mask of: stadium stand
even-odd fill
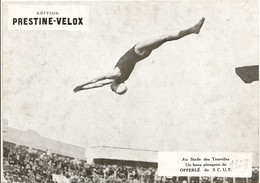
[[[90,182],[99,183],[184,183],[258,183],[259,177],[259,171],[258,167],[254,167],[251,178],[234,178],[212,177],[161,177],[157,175],[157,164],[154,160],[153,152],[149,150],[130,150],[129,154],[132,154],[132,159],[118,156],[117,160],[117,154],[126,155],[123,151],[127,151],[127,148],[112,150],[112,147],[102,146],[94,148],[98,158],[94,159],[93,163],[86,162],[85,153],[85,149],[80,147],[55,141],[41,137],[36,133],[32,131],[25,132],[7,127],[4,137],[3,148],[3,164],[4,182],[9,183],[92,183]],[[148,158],[142,155],[143,151],[147,151],[151,156],[143,162],[143,158]],[[35,144],[32,139],[38,138],[37,143],[40,139],[43,144]],[[109,156],[105,154],[110,154]]]

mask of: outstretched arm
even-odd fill
[[[101,81],[107,79],[114,79],[111,77],[113,77],[110,73],[105,75],[100,75],[92,79],[88,82],[83,85],[87,85],[95,83],[99,81]]]
[[[120,76],[121,72],[120,72],[119,68],[116,67],[113,71],[107,74],[98,76],[93,79],[92,79],[86,83],[78,86],[72,91],[77,92],[81,90],[85,90],[94,88],[101,87],[108,84],[111,84],[114,80],[115,79],[119,76]]]
[[[92,84],[85,84],[78,86],[73,90],[75,93],[79,91],[91,89],[102,87],[109,84],[113,83],[114,79],[106,79],[99,82],[96,82]]]

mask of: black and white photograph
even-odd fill
[[[255,0],[215,0],[129,1],[10,1],[4,0],[1,7],[1,35],[2,39],[1,52],[1,102],[2,107],[1,124],[1,183],[232,183],[259,183],[259,2]]]

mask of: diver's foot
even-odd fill
[[[200,23],[198,23],[192,28],[192,32],[196,34],[199,34],[200,30],[204,23],[205,19],[206,18],[202,18],[199,22]]]

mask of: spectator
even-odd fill
[[[69,179],[71,183],[122,183],[178,183],[177,179],[172,177],[159,177],[158,174],[157,169],[153,168],[147,168],[135,166],[136,167],[125,166],[97,165],[99,164],[89,165],[82,161],[52,153],[48,149],[46,152],[9,143],[4,142],[3,147],[3,159],[4,177],[8,183],[12,182],[27,183],[54,183],[52,180],[52,174],[57,174],[62,175]],[[258,169],[253,169],[252,178],[249,179],[249,183],[258,183],[259,173]],[[232,179],[214,178],[214,183],[233,183]],[[204,183],[210,183],[211,179],[208,177],[202,177],[201,182]],[[183,177],[179,179],[181,183],[187,183],[187,177]],[[191,178],[191,183],[198,183],[198,178]],[[245,183],[245,179],[237,179],[237,183]]]

